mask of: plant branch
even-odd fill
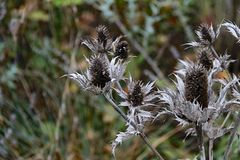
[[[231,112],[228,112],[228,113],[223,122],[220,128],[223,128],[229,118],[231,114]]]
[[[229,155],[231,151],[234,138],[237,132],[237,130],[240,124],[240,113],[239,111],[238,116],[236,122],[232,131],[228,142],[227,147],[224,154],[224,158],[222,159],[227,160],[229,159]]]
[[[209,160],[213,160],[213,145],[214,139],[210,139],[209,142]]]
[[[206,160],[205,149],[204,145],[203,136],[202,125],[196,124],[196,131],[198,143],[199,149],[201,156],[201,160]]]
[[[126,115],[118,106],[109,96],[108,94],[104,94],[105,98],[111,103],[113,108],[121,115],[123,119],[127,122],[137,130],[138,130],[140,134],[139,134],[142,139],[145,143],[152,151],[157,157],[160,160],[164,160],[164,159],[157,150],[153,147],[148,139],[144,133],[140,131],[134,122],[130,121]]]
[[[218,60],[220,60],[220,58],[213,46],[211,44],[210,49],[212,52],[214,57]]]

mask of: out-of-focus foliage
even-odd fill
[[[61,7],[71,5],[80,5],[82,1],[83,0],[66,0],[68,1],[64,0],[52,0],[52,3],[57,6]]]
[[[134,0],[125,1],[121,0],[19,0],[1,0],[0,5],[0,159],[6,160],[19,159],[31,159],[76,160],[89,159],[94,160],[111,159],[111,142],[115,137],[117,131],[125,128],[123,121],[102,97],[89,95],[81,91],[78,87],[61,76],[72,71],[85,69],[84,55],[89,55],[89,51],[81,45],[81,37],[93,34],[94,28],[100,24],[106,24],[115,35],[124,34],[131,47],[131,53],[134,57],[129,65],[128,70],[134,78],[146,81],[160,79],[156,82],[161,88],[166,84],[172,84],[167,79],[177,65],[177,58],[193,58],[194,50],[185,51],[182,44],[188,42],[194,38],[194,30],[201,22],[218,24],[226,18],[239,24],[239,0],[205,0],[201,1],[195,0],[167,0],[163,1],[147,0],[140,1]],[[197,150],[196,140],[191,138],[184,142],[185,135],[183,130],[178,127],[175,122],[167,118],[156,121],[152,127],[145,130],[153,144],[166,159],[181,159],[188,158],[192,159],[196,156]],[[118,159],[153,159],[153,155],[139,138],[134,138],[131,142],[125,143],[116,152]],[[220,54],[228,47],[233,59],[239,57],[239,48],[232,46],[233,42],[225,36],[215,44]],[[216,158],[222,156],[227,142],[227,137],[219,141],[214,148]],[[238,159],[239,155],[238,143],[234,143],[232,159]],[[231,66],[231,70],[238,74],[239,70],[239,62],[236,66]]]

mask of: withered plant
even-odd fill
[[[89,65],[87,71],[71,73],[66,75],[80,86],[82,90],[88,91],[92,94],[103,95],[110,102],[112,106],[122,117],[125,121],[127,127],[125,131],[119,133],[116,138],[112,143],[112,151],[115,158],[115,150],[117,146],[131,137],[137,135],[141,137],[146,144],[155,154],[158,159],[164,159],[159,153],[150,143],[144,132],[144,128],[147,122],[152,122],[159,117],[166,114],[171,116],[182,126],[187,126],[186,136],[196,136],[197,141],[199,148],[199,157],[203,160],[213,160],[213,147],[215,140],[230,132],[229,141],[224,154],[224,159],[228,159],[234,137],[237,133],[237,129],[240,123],[240,113],[237,120],[227,125],[231,114],[235,115],[239,111],[240,97],[239,86],[240,84],[238,76],[231,74],[228,70],[229,64],[234,62],[227,53],[221,54],[217,53],[214,47],[214,43],[223,31],[229,31],[240,42],[240,29],[235,25],[228,22],[219,25],[215,31],[212,25],[203,24],[196,30],[197,40],[186,44],[187,48],[193,48],[197,54],[195,62],[188,60],[179,60],[182,67],[174,72],[175,79],[174,83],[176,87],[174,90],[170,85],[161,89],[157,89],[153,82],[144,83],[134,79],[130,76],[126,78],[125,74],[125,70],[128,63],[130,63],[128,44],[121,35],[113,40],[106,26],[100,26],[96,28],[96,36],[85,39],[83,39],[82,44],[87,46],[92,52],[92,56],[86,59]],[[226,79],[218,78],[216,75],[224,71],[228,74]],[[114,91],[122,99],[118,103],[116,98],[112,95]],[[161,110],[156,111],[152,108],[161,105]],[[127,113],[123,112],[121,107],[127,107]],[[206,143],[208,143],[208,154],[206,154]],[[122,85],[126,85],[125,89]],[[223,121],[218,119],[224,119]]]

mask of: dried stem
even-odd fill
[[[229,112],[225,118],[221,126],[222,129],[225,125],[231,114],[231,112]]]
[[[197,124],[196,127],[196,131],[198,143],[199,149],[201,156],[201,160],[206,160],[205,149],[204,145],[203,136],[202,125],[201,124]]]
[[[238,114],[238,117],[235,124],[230,136],[227,146],[227,147],[224,154],[224,160],[228,160],[229,159],[229,155],[231,151],[234,138],[237,132],[237,130],[240,124],[240,111]]]
[[[123,90],[118,80],[116,83],[118,89],[122,92],[123,92]]]
[[[220,58],[213,46],[211,44],[210,49],[212,52],[214,57],[218,60],[220,60]]]
[[[139,134],[142,139],[145,143],[152,151],[157,157],[160,160],[164,160],[164,159],[157,150],[153,147],[148,139],[144,133],[140,131],[136,125],[131,121],[130,121],[126,115],[118,106],[110,97],[108,94],[103,95],[105,96],[107,100],[111,103],[113,108],[124,118],[124,120],[134,127],[135,129],[139,131],[140,134]]]
[[[209,142],[209,152],[208,150],[209,154],[209,160],[213,160],[213,145],[214,139],[210,139]]]

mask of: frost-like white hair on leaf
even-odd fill
[[[126,63],[120,62],[117,58],[113,58],[109,63],[109,61],[106,56],[98,55],[93,55],[90,59],[86,58],[86,60],[91,67],[92,64],[94,59],[98,59],[105,65],[106,69],[107,70],[103,72],[108,72],[110,80],[110,81],[105,83],[107,84],[103,87],[97,86],[92,83],[93,78],[98,78],[93,76],[95,76],[96,75],[92,75],[89,67],[85,73],[77,73],[77,72],[65,75],[77,83],[82,89],[90,92],[96,94],[101,94],[106,92],[110,90],[112,85],[115,81],[120,81],[118,80],[124,79],[124,74],[126,67]]]
[[[154,83],[155,82],[150,82],[145,85],[143,83],[134,81],[133,80],[131,76],[128,80],[128,85],[127,83],[128,88],[128,92],[126,92],[121,89],[116,89],[116,90],[118,94],[123,100],[120,104],[120,106],[124,106],[128,107],[127,117],[128,117],[129,122],[126,123],[127,128],[125,132],[120,132],[115,139],[112,144],[112,152],[115,158],[115,150],[117,146],[130,138],[135,135],[137,135],[141,132],[142,132],[146,123],[146,122],[151,121],[152,118],[153,120],[153,116],[151,112],[146,110],[145,109],[154,105],[154,103],[150,102],[154,99],[157,99],[158,96],[157,93],[152,91]],[[136,105],[128,98],[131,94],[136,92],[136,90],[140,93],[136,93],[136,97],[140,94],[141,94],[142,102],[139,103],[141,104]],[[136,86],[140,88],[136,89]],[[134,123],[134,126],[130,125]]]
[[[110,62],[109,69],[110,73],[110,77],[112,77],[114,81],[118,81],[124,79],[124,75],[128,62],[123,62],[125,61],[120,60],[117,57],[113,58]]]
[[[120,106],[135,107],[142,107],[154,105],[152,102],[152,101],[158,97],[158,93],[153,91],[152,92],[155,81],[151,82],[148,82],[145,86],[142,82],[138,81],[134,81],[131,76],[130,76],[128,80],[127,79],[128,83],[127,84],[128,92],[123,91],[125,90],[119,89],[121,90],[117,89],[116,90],[118,94],[123,100],[120,104]],[[129,99],[129,95],[133,92],[134,88],[138,84],[141,89],[142,99],[143,97],[141,104],[137,105],[139,106],[134,106],[132,102]]]
[[[221,25],[225,27],[226,27],[229,33],[231,33],[238,41],[239,43],[240,41],[240,31],[239,27],[235,24],[231,22],[226,22]]]
[[[85,38],[83,39],[81,44],[85,45],[94,53],[106,53],[112,49],[112,42],[113,42],[109,32],[106,26],[102,25],[101,25],[96,28],[96,36],[92,37]]]
[[[218,70],[218,71],[222,71],[223,70],[228,69],[228,68],[231,62],[232,63],[236,61],[231,59],[230,60],[230,55],[227,54],[227,51],[224,51],[226,52],[222,55],[220,55],[218,61],[216,58],[213,63],[214,63],[214,67],[219,69]]]
[[[154,117],[152,115],[150,112],[142,110],[138,108],[129,108],[129,110],[127,116],[129,120],[130,121],[126,123],[127,128],[125,132],[119,132],[116,137],[114,141],[112,143],[112,153],[115,158],[115,150],[118,145],[123,143],[125,141],[136,135],[140,134],[144,128],[145,123]],[[133,123],[136,127],[136,128],[131,125]]]
[[[129,139],[135,135],[139,134],[139,132],[136,132],[134,128],[132,126],[128,126],[125,132],[120,132],[117,134],[115,139],[112,143],[112,153],[114,157],[114,159],[116,159],[115,150],[118,145],[123,143],[125,141]]]
[[[229,132],[234,128],[231,126],[227,128],[223,128],[214,126],[213,123],[206,122],[205,124],[204,122],[203,129],[203,130],[207,136],[211,139],[216,139],[223,136],[224,135]]]
[[[161,96],[160,97],[161,101],[166,104],[166,108],[156,116],[160,116],[166,114],[172,115],[179,124],[183,126],[193,124],[200,123],[206,126],[213,126],[209,129],[213,130],[204,130],[209,138],[214,138],[214,134],[216,134],[215,137],[216,138],[222,135],[230,130],[230,128],[224,128],[220,129],[219,127],[213,127],[217,119],[223,112],[227,112],[231,110],[231,106],[240,103],[236,98],[228,99],[227,95],[234,85],[239,83],[239,79],[235,76],[229,80],[223,80],[215,79],[213,75],[214,75],[221,70],[219,61],[215,62],[213,67],[208,73],[208,94],[209,100],[208,107],[202,109],[196,101],[192,102],[187,101],[185,97],[185,89],[184,78],[188,69],[192,67],[194,63],[190,61],[179,61],[183,64],[184,68],[179,70],[175,72],[176,81],[174,82],[176,86],[176,90],[168,88],[164,90],[159,92]],[[219,83],[221,86],[218,92],[214,92],[213,87],[214,83]],[[187,134],[194,133],[194,127],[191,131],[187,129]],[[240,95],[236,89],[234,92],[236,97]]]
[[[186,46],[186,49],[192,48],[194,47],[199,48],[203,48],[207,47],[215,42],[215,41],[219,35],[222,24],[219,25],[216,31],[215,32],[211,23],[210,27],[208,24],[201,24],[197,30],[195,32],[197,36],[198,40],[199,41],[188,42],[190,43],[185,43],[184,46]]]

